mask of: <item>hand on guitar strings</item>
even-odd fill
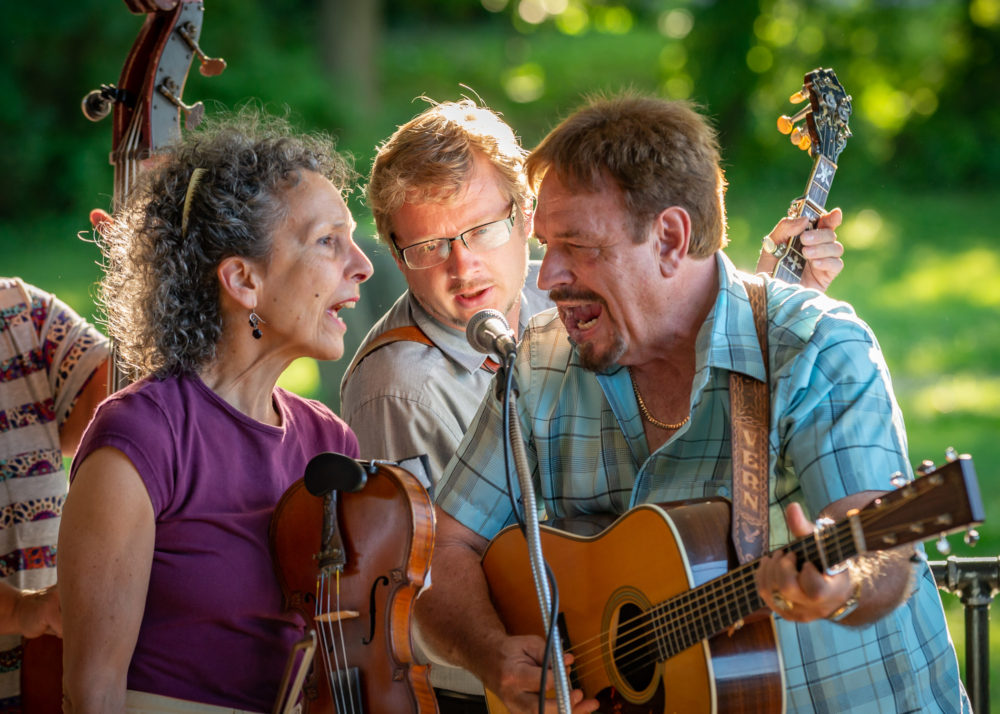
[[[843,255],[844,247],[837,239],[835,229],[842,223],[842,211],[838,207],[818,218],[815,228],[809,228],[809,219],[805,216],[782,219],[768,236],[775,245],[782,245],[801,233],[802,255],[806,261],[801,282],[803,286],[825,292],[844,267]],[[773,273],[778,261],[772,254],[762,249],[755,272]]]
[[[812,563],[806,562],[799,570],[796,555],[779,550],[761,559],[756,574],[756,582],[761,598],[776,614],[789,621],[806,622],[827,617],[843,606],[852,595],[853,587],[848,569],[831,576],[820,572]],[[810,535],[815,529],[814,524],[807,519],[800,505],[795,502],[787,507],[785,516],[790,530],[795,539]]]
[[[538,694],[542,671],[540,663],[544,656],[545,644],[543,638],[533,635],[508,637],[503,643],[499,653],[499,682],[485,684],[501,698],[511,714],[538,714]],[[572,714],[584,714],[596,711],[600,703],[593,699],[585,699],[582,690],[574,689],[570,696]],[[557,714],[558,706],[554,694],[555,675],[550,667],[546,677],[546,688],[550,696],[545,705],[545,714]],[[573,655],[565,654],[565,661],[568,667],[573,663]]]

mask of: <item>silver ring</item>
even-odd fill
[[[789,602],[776,590],[772,590],[771,596],[775,606],[782,612],[790,612],[793,608],[793,604]]]
[[[762,238],[762,251],[774,256],[779,259],[787,253],[788,249],[788,243],[776,244],[769,235]]]

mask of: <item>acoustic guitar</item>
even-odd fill
[[[561,593],[558,620],[566,651],[575,655],[570,675],[573,686],[601,702],[600,712],[624,714],[696,714],[714,712],[783,712],[784,686],[780,651],[776,642],[773,618],[756,590],[755,575],[759,559],[738,567],[729,536],[730,503],[720,498],[672,504],[636,506],[597,535],[581,535],[548,527],[541,529],[542,546]],[[953,532],[983,522],[984,511],[971,458],[965,454],[850,513],[847,518],[781,548],[822,570],[832,570],[854,556]],[[524,539],[515,526],[498,533],[484,554],[483,565],[496,609],[511,635],[544,634]],[[507,712],[497,697],[487,691],[490,714]]]

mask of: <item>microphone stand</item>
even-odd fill
[[[522,439],[514,394],[510,387],[510,377],[515,356],[512,352],[498,372],[498,384],[506,384],[503,400],[508,423],[507,440],[513,454],[524,511],[523,529],[527,543],[530,563],[544,627],[549,636],[551,645],[550,660],[555,677],[556,698],[560,714],[567,714],[571,712],[569,680],[565,666],[559,630],[552,621],[552,596],[542,552],[535,495]]]

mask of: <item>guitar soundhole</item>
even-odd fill
[[[656,671],[657,655],[648,614],[632,603],[626,603],[620,608],[613,652],[615,666],[623,680],[635,691],[644,691],[651,683]]]

